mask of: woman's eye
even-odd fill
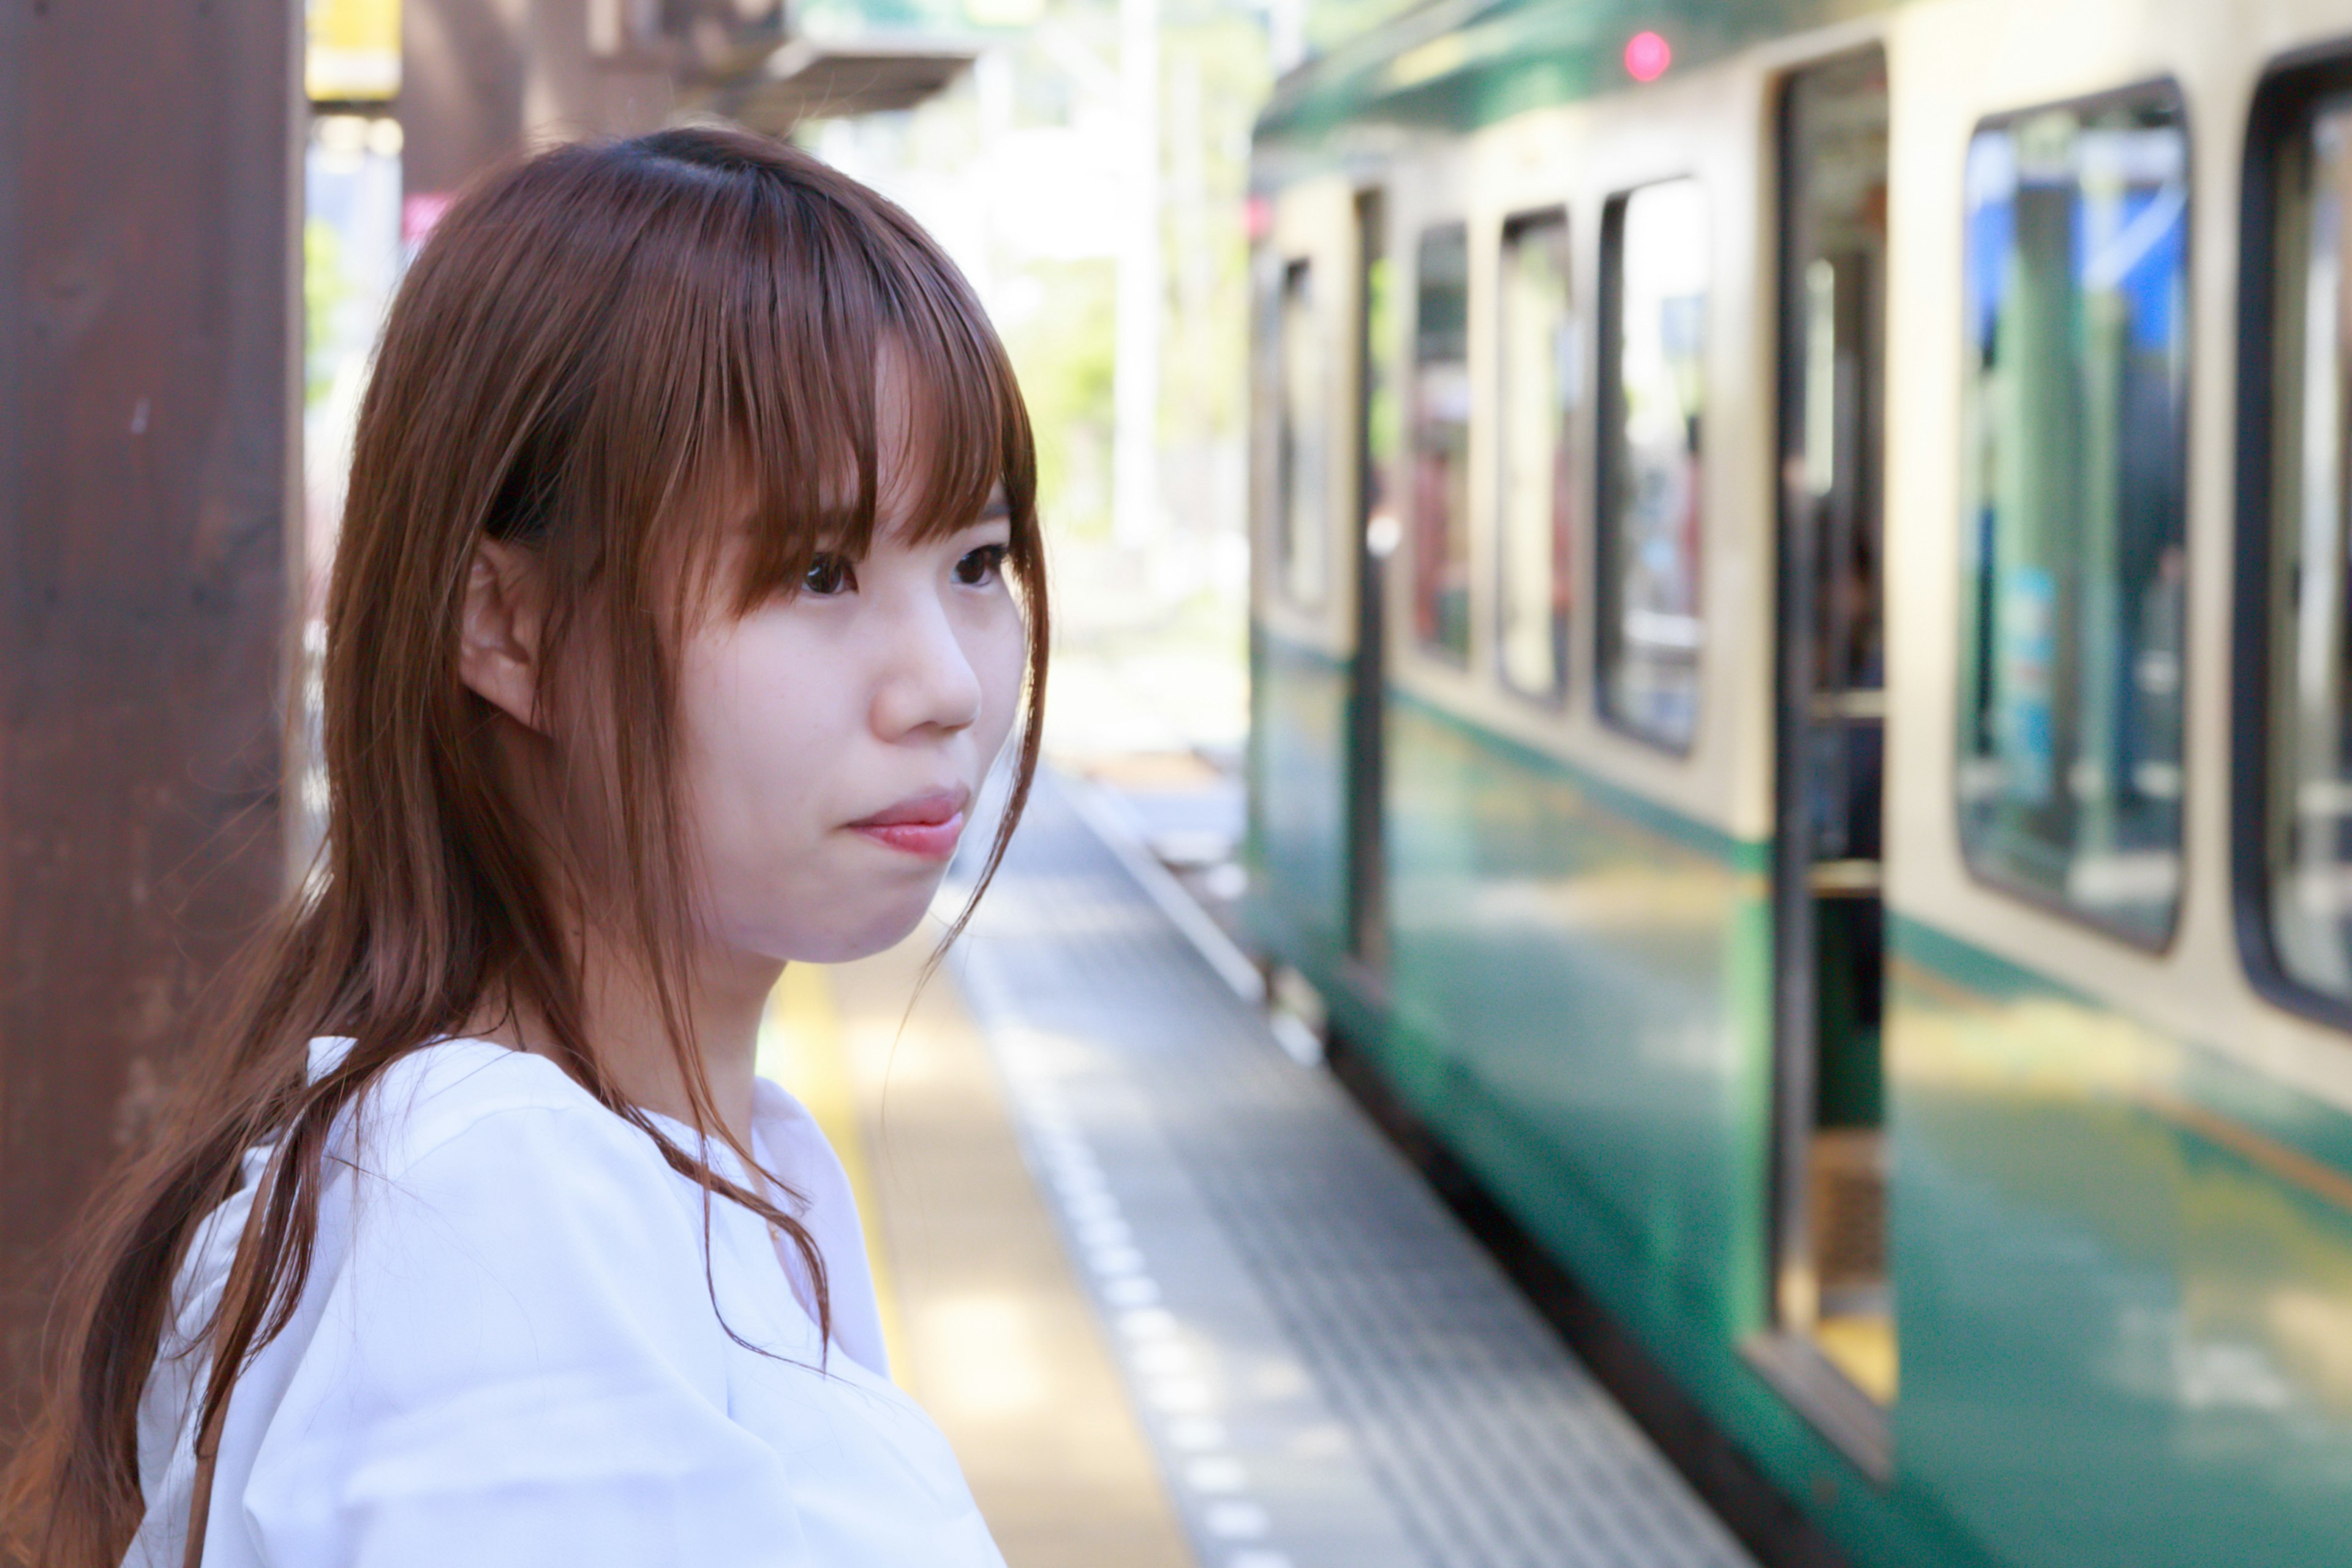
[[[829,596],[854,590],[856,582],[854,567],[847,558],[838,554],[825,553],[815,556],[803,577],[803,591],[821,596]]]
[[[961,585],[982,586],[993,582],[1000,576],[1009,552],[1009,546],[1001,543],[985,545],[969,552],[958,560],[954,571],[955,579]]]

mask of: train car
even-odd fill
[[[1289,987],[1853,1563],[2062,1567],[2352,1563],[2352,5],[2344,0],[1440,0],[1286,78],[1255,142],[1254,711],[1247,918]]]

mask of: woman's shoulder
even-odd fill
[[[709,1316],[699,1190],[677,1176],[649,1133],[604,1105],[548,1058],[482,1039],[446,1039],[414,1049],[381,1069],[335,1137],[326,1223],[338,1232],[325,1256],[348,1262],[373,1258],[390,1267],[362,1267],[372,1299],[405,1300],[404,1292],[457,1299],[479,1296],[536,1319],[550,1302],[576,1302],[586,1289],[614,1301],[631,1301],[642,1320],[698,1324]],[[314,1046],[314,1069],[334,1042]]]
[[[598,1100],[550,1058],[488,1040],[453,1037],[415,1048],[384,1068],[366,1091],[347,1127],[347,1158],[359,1169],[398,1183],[424,1163],[511,1164],[527,1153],[534,1184],[562,1179],[563,1170],[585,1163],[652,1175],[667,1174],[667,1166],[649,1137]],[[350,1042],[322,1037],[310,1045],[313,1075],[334,1063]],[[563,1169],[545,1168],[551,1157]]]

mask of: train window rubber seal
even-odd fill
[[[2198,690],[2194,658],[2182,658],[2183,790],[2181,814],[2180,883],[2164,931],[2151,937],[1986,864],[1971,844],[1957,790],[1947,795],[1963,868],[1974,884],[2154,959],[2168,959],[2177,944],[2192,887],[2188,836],[2190,818],[2186,737],[2192,732]],[[2160,100],[2168,101],[2177,113],[2186,163],[2187,204],[2182,216],[2189,245],[2183,263],[2191,285],[2185,292],[2193,317],[2197,187],[2195,125],[2188,95],[2177,78],[2164,73],[2091,93],[2001,110],[1980,117],[1969,130],[1969,145],[1985,132],[2012,126],[2044,113],[2070,110],[2086,112]],[[2187,505],[2194,491],[2194,410],[2198,401],[2193,318],[2188,331],[2189,352],[2186,397],[2189,413],[2183,428],[2183,549],[2192,540],[2194,518]],[[2192,604],[2195,585],[2193,553],[2188,554],[2184,594]]]
[[[2352,97],[2352,36],[2298,48],[2272,59],[2255,89],[2249,112],[2242,163],[2236,343],[2233,574],[2230,661],[2229,784],[2231,916],[2242,964],[2250,984],[2264,1001],[2314,1022],[2352,1032],[2352,996],[2330,994],[2292,978],[2280,957],[2272,928],[2271,871],[2264,844],[2271,815],[2269,731],[2273,697],[2273,449],[2271,425],[2277,367],[2275,339],[2284,302],[2279,296],[2282,153],[2291,140],[2307,132],[2321,108]]]

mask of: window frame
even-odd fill
[[[1575,471],[1584,455],[1577,449],[1587,437],[1588,410],[1579,405],[1589,360],[1575,262],[1575,224],[1568,203],[1559,201],[1506,215],[1499,225],[1494,261],[1495,299],[1492,521],[1493,557],[1491,581],[1495,607],[1489,641],[1496,682],[1515,700],[1552,714],[1567,710],[1576,685],[1574,651],[1580,619],[1589,607],[1576,593],[1580,582],[1575,569],[1583,558],[1587,530],[1579,526],[1578,508],[1590,477]],[[1568,442],[1570,470],[1564,496],[1569,516],[1553,523],[1567,533],[1567,624],[1557,657],[1556,679],[1548,690],[1531,690],[1511,679],[1506,650],[1506,620],[1510,454],[1508,436],[1512,421],[1506,382],[1507,269],[1520,237],[1557,225],[1566,269],[1567,316],[1578,339],[1564,426],[1555,440]],[[1562,586],[1556,575],[1554,592]]]
[[[1967,677],[1957,670],[1953,688],[1953,765],[1946,780],[1946,797],[1961,864],[1971,883],[2153,958],[2167,958],[2178,944],[2194,887],[2189,847],[2192,790],[2189,749],[2199,696],[2192,647],[2193,616],[2184,616],[2180,682],[2182,749],[2179,846],[2179,879],[2165,929],[2154,937],[1987,865],[1971,843],[1958,779],[1966,757],[1957,742]],[[2186,193],[2182,219],[2187,238],[2182,263],[2188,277],[2183,425],[2181,437],[2183,601],[2193,605],[2198,578],[2191,543],[2195,536],[2196,410],[2199,401],[2196,247],[2199,188],[2196,128],[2188,94],[2179,79],[2167,72],[2087,94],[2025,105],[1981,116],[1970,129],[1963,151],[1963,165],[1979,135],[2055,111],[2091,112],[2164,97],[2175,107],[2183,149]],[[1967,406],[1966,195],[1962,206],[1960,408]],[[1955,628],[1975,611],[1979,577],[1962,577]],[[1974,460],[1964,416],[1958,437],[1961,448],[1956,472],[1965,476]],[[1957,504],[1955,517],[1962,532],[1974,525]],[[1955,503],[1964,501],[1969,492],[1963,487],[1954,491]]]
[[[1694,659],[1695,688],[1689,734],[1678,741],[1646,729],[1615,710],[1609,698],[1609,626],[1618,616],[1619,585],[1611,569],[1610,542],[1616,524],[1612,500],[1620,478],[1617,432],[1622,431],[1624,391],[1622,374],[1624,232],[1633,198],[1643,192],[1685,182],[1696,188],[1705,204],[1708,221],[1707,285],[1702,317],[1702,420],[1715,393],[1708,364],[1715,350],[1714,314],[1721,284],[1715,263],[1717,213],[1711,182],[1696,168],[1658,175],[1613,190],[1603,199],[1598,233],[1599,262],[1595,290],[1596,329],[1592,333],[1591,458],[1587,488],[1591,499],[1590,538],[1591,588],[1588,598],[1592,711],[1600,727],[1674,760],[1689,763],[1696,752],[1709,710],[1711,596],[1706,593],[1707,569],[1711,560],[1707,477],[1711,447],[1703,431],[1697,463],[1701,484],[1696,619],[1702,637]]]
[[[2280,954],[2272,925],[2272,879],[2267,840],[2273,810],[2271,719],[2274,704],[2273,632],[2284,604],[2273,581],[2277,448],[2271,436],[2283,360],[2276,351],[2289,269],[2281,266],[2283,155],[2293,140],[2308,132],[2316,110],[2352,97],[2352,42],[2335,40],[2275,58],[2263,70],[2250,104],[2242,165],[2240,262],[2235,349],[2232,586],[2229,676],[2232,700],[2228,744],[2229,868],[2231,920],[2243,973],[2257,994],[2284,1010],[2339,1030],[2352,1031],[2352,996],[2329,994],[2290,975]]]

